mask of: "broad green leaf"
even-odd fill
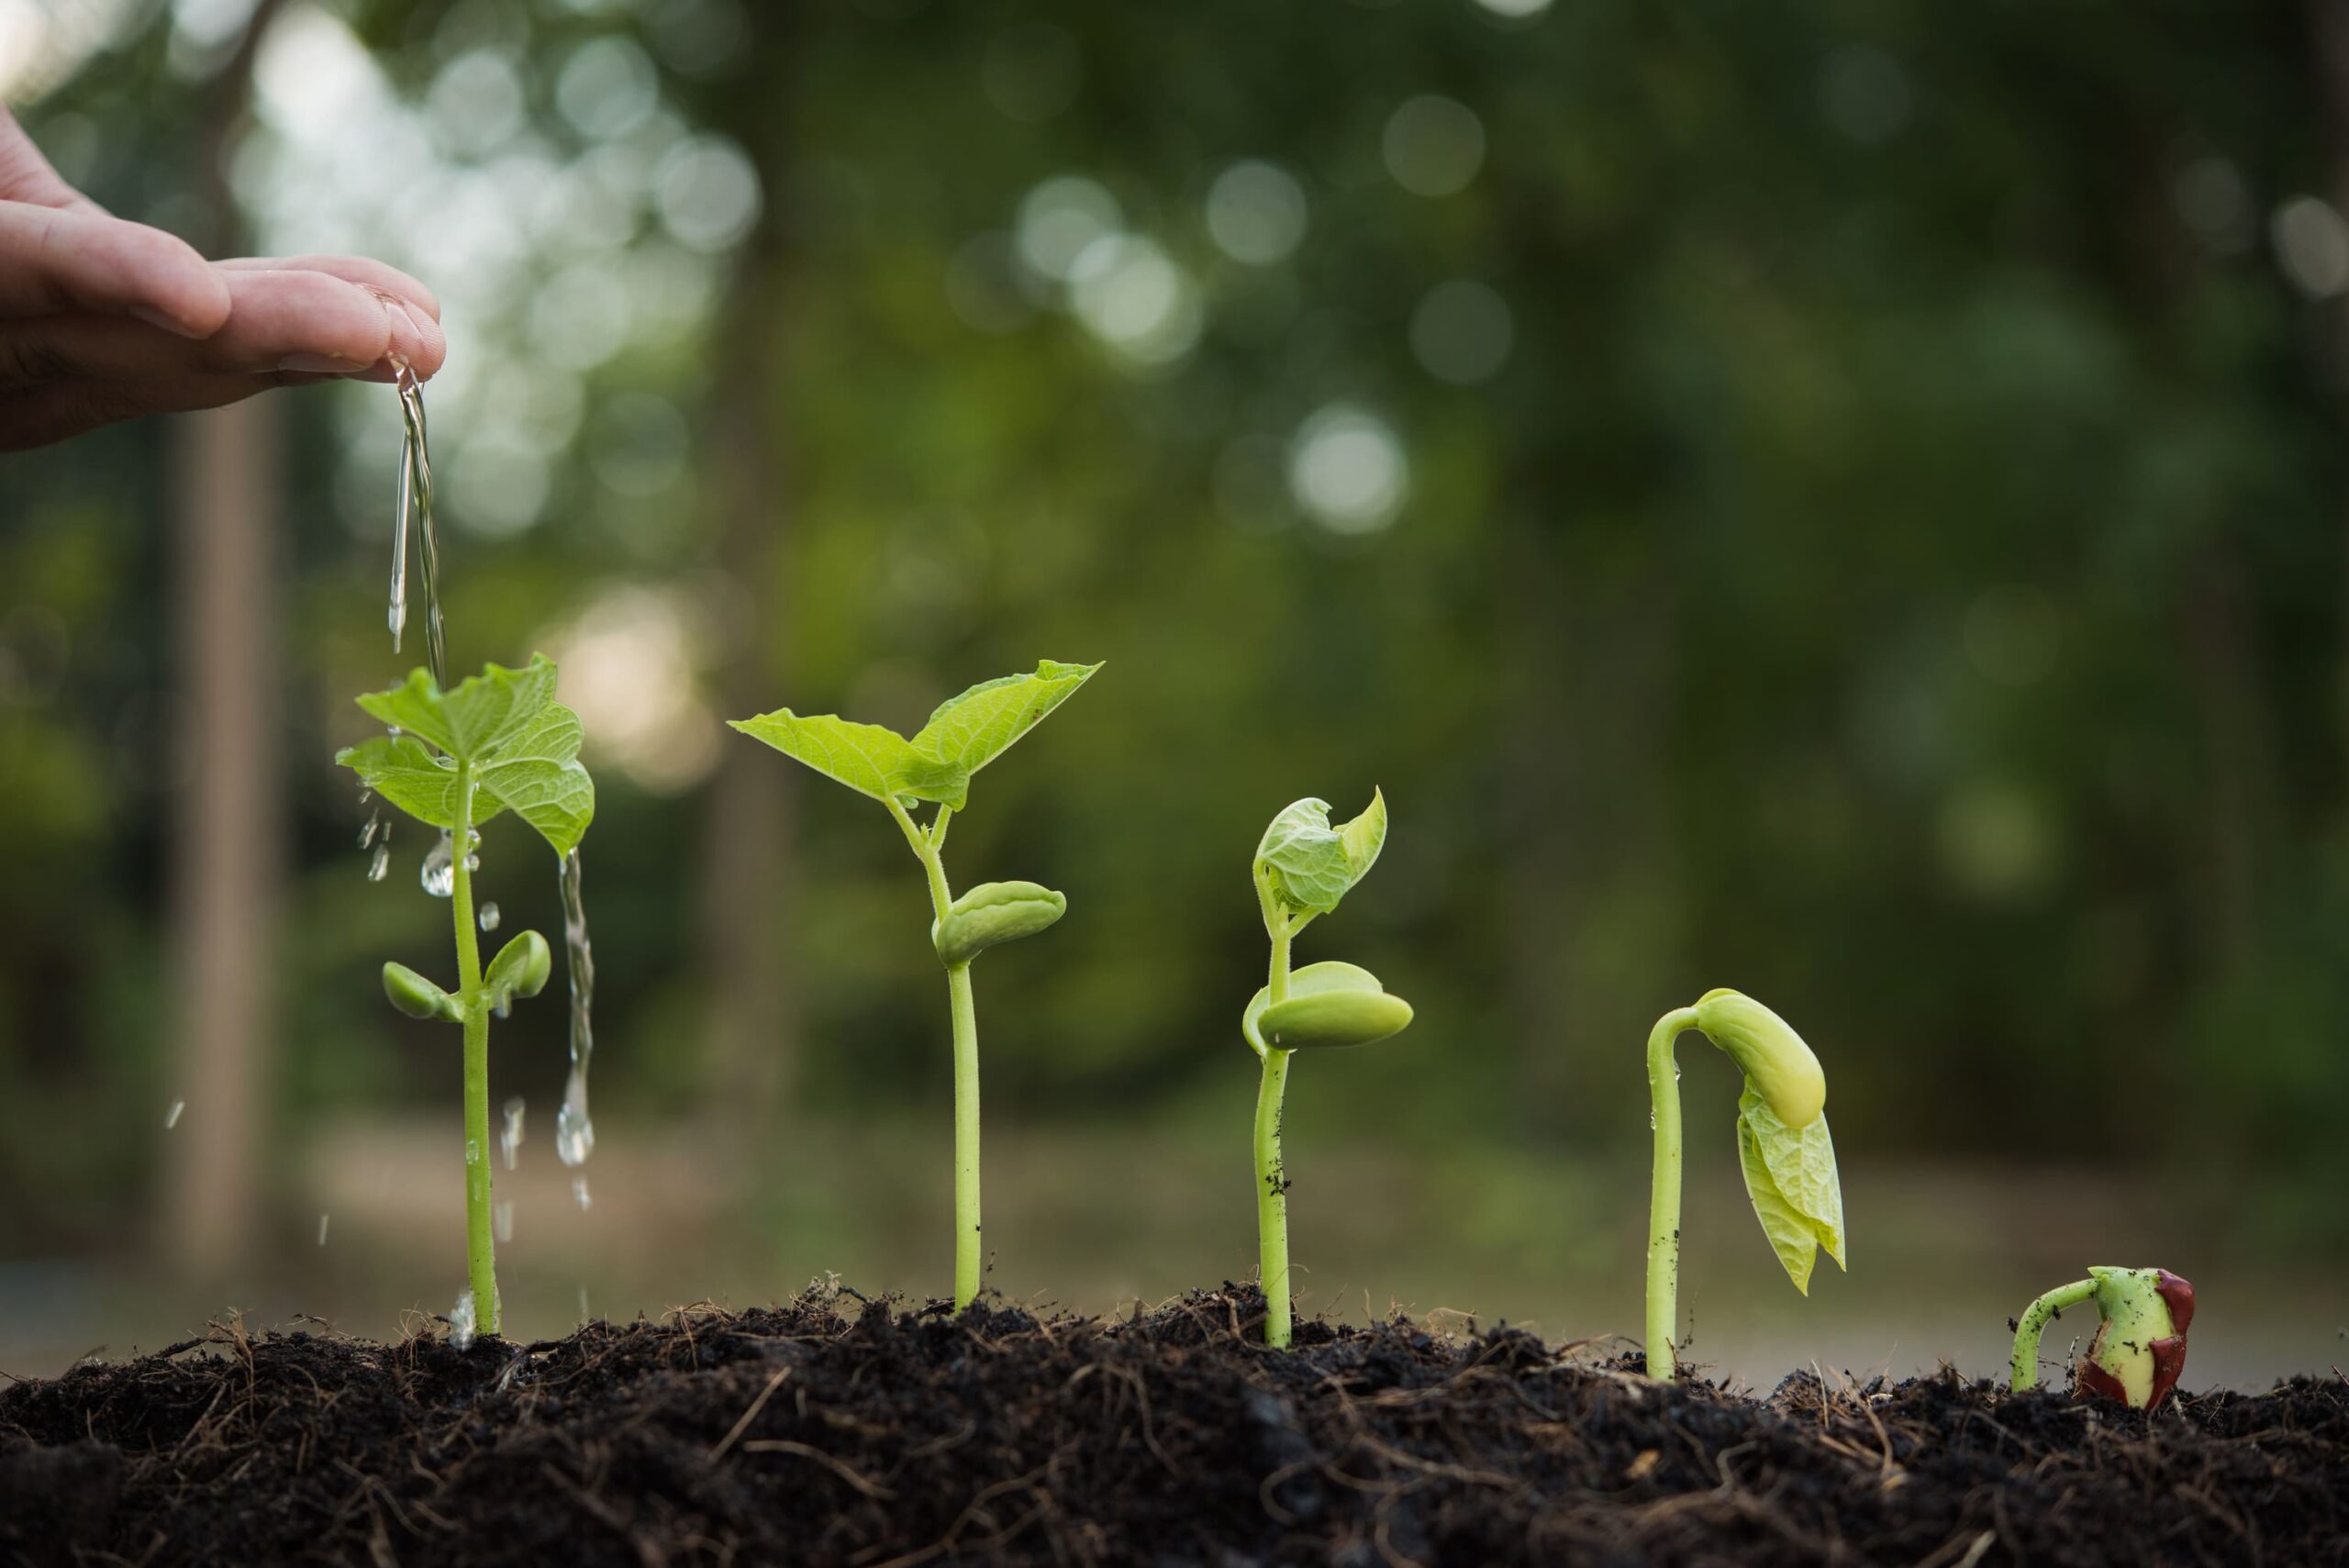
[[[1375,791],[1372,804],[1341,829],[1330,826],[1329,803],[1313,797],[1296,802],[1277,815],[1268,828],[1256,852],[1255,873],[1277,899],[1297,912],[1319,914],[1331,911],[1375,862],[1386,837],[1386,816],[1382,794]]]
[[[476,819],[485,819],[499,804],[513,810],[540,834],[560,856],[576,848],[592,820],[595,807],[594,785],[585,769],[575,760],[582,742],[582,726],[574,712],[559,704],[547,704],[528,725],[501,742],[491,758],[477,768]]]
[[[907,793],[961,810],[966,803],[969,778],[1017,741],[1083,685],[1101,667],[1043,660],[1033,673],[1010,675],[979,684],[941,705],[909,743],[917,759],[903,776]]]
[[[1340,961],[1324,961],[1296,969],[1290,975],[1288,994],[1290,999],[1335,992],[1382,994],[1385,988],[1375,975],[1364,968]],[[1242,1012],[1242,1033],[1252,1050],[1261,1057],[1267,1049],[1259,1030],[1259,1022],[1269,1004],[1269,989],[1261,986]]]
[[[377,737],[337,753],[336,763],[354,769],[366,787],[407,815],[432,827],[454,828],[457,806],[457,769],[410,735]]]
[[[907,792],[907,774],[916,753],[905,739],[885,727],[852,722],[832,715],[801,717],[787,709],[729,723],[733,728],[765,743],[852,789],[885,803]]]
[[[469,677],[451,692],[440,693],[428,671],[417,669],[403,685],[358,698],[361,708],[387,725],[424,740],[460,762],[478,762],[494,753],[504,741],[531,723],[553,698],[557,667],[541,653],[519,672],[490,664],[481,675]]]
[[[1787,1125],[1751,1085],[1741,1095],[1738,1131],[1741,1165],[1758,1219],[1792,1283],[1806,1295],[1818,1248],[1824,1247],[1840,1267],[1846,1267],[1842,1202],[1831,1142],[1823,1114],[1798,1129]]]

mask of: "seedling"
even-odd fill
[[[543,987],[551,972],[551,949],[538,931],[524,931],[508,941],[484,971],[480,961],[471,881],[481,827],[507,808],[538,831],[562,858],[574,851],[594,816],[593,781],[576,759],[583,735],[577,716],[553,700],[557,667],[541,654],[519,672],[493,665],[445,694],[421,668],[398,687],[357,698],[360,706],[394,731],[338,753],[337,762],[356,771],[369,789],[407,815],[451,834],[451,897],[459,984],[451,992],[402,963],[385,963],[382,975],[387,997],[404,1015],[459,1024],[462,1029],[469,1296],[475,1322],[495,1334],[501,1318],[495,1273],[487,1063],[489,1021]]]
[[[2195,1294],[2189,1281],[2161,1268],[2090,1267],[2088,1278],[2047,1292],[2031,1304],[2016,1325],[2010,1387],[2019,1394],[2038,1386],[2038,1351],[2045,1324],[2067,1307],[2093,1300],[2101,1319],[2097,1333],[2076,1366],[2075,1387],[2079,1395],[2098,1394],[2142,1410],[2157,1407],[2174,1388],[2185,1364],[2188,1331],[2195,1312]]]
[[[1297,1049],[1365,1045],[1397,1034],[1414,1017],[1408,1003],[1386,992],[1376,976],[1354,964],[1327,960],[1291,972],[1292,940],[1311,920],[1332,910],[1377,860],[1386,832],[1384,795],[1375,791],[1368,808],[1341,828],[1331,827],[1329,803],[1314,798],[1299,799],[1273,818],[1255,854],[1252,875],[1271,950],[1268,981],[1242,1011],[1241,1032],[1262,1063],[1253,1129],[1262,1285],[1266,1302],[1265,1341],[1275,1349],[1289,1346],[1292,1331],[1291,1284],[1286,1209],[1286,1180],[1280,1142],[1285,1094],[1291,1057]]]
[[[1647,1059],[1654,1144],[1647,1286],[1646,1351],[1650,1375],[1668,1379],[1674,1375],[1681,1207],[1682,1124],[1674,1045],[1681,1032],[1696,1029],[1736,1062],[1746,1076],[1737,1121],[1740,1162],[1754,1210],[1777,1257],[1797,1289],[1806,1296],[1817,1251],[1822,1245],[1840,1267],[1845,1266],[1842,1208],[1832,1146],[1823,1111],[1825,1079],[1816,1057],[1793,1029],[1766,1006],[1733,990],[1717,989],[1659,1019],[1650,1037]]]
[[[981,683],[939,706],[910,740],[885,727],[852,722],[831,715],[801,717],[785,708],[731,725],[885,806],[927,873],[934,916],[932,944],[947,973],[952,1029],[955,1094],[955,1308],[966,1307],[977,1294],[982,1269],[978,1046],[970,965],[985,948],[1042,931],[1063,917],[1064,895],[1029,882],[987,883],[953,898],[941,856],[953,814],[965,809],[971,776],[1007,750],[1074,693],[1101,666],[1042,661],[1035,672]],[[911,812],[928,803],[937,806],[926,826],[916,824]]]

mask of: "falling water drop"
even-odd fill
[[[454,859],[452,832],[444,829],[436,844],[428,853],[420,868],[419,880],[424,893],[438,898],[447,898],[452,896],[454,883]]]
[[[185,1107],[185,1100],[176,1098],[170,1106],[163,1125],[167,1130],[174,1129],[178,1123]]]
[[[372,884],[384,881],[388,872],[390,858],[390,845],[386,842],[377,845],[368,869],[367,877]]]
[[[474,1340],[477,1320],[473,1293],[469,1289],[460,1293],[449,1318],[449,1343],[461,1353],[469,1351]]]
[[[372,847],[381,827],[380,816],[371,812],[358,840],[359,847],[364,850]]]
[[[318,1218],[317,1243],[319,1247],[324,1247],[328,1241],[330,1216],[323,1211]]]
[[[511,1096],[505,1101],[503,1106],[504,1124],[500,1135],[500,1145],[505,1168],[510,1172],[517,1168],[517,1151],[524,1137],[524,1121],[526,1104],[522,1096]]]
[[[595,1135],[588,1098],[588,1072],[594,1050],[592,1014],[594,965],[584,906],[581,860],[575,848],[561,859],[559,886],[564,921],[566,959],[570,991],[570,1068],[557,1118],[556,1144],[559,1158],[567,1166],[579,1166],[593,1153]],[[584,1177],[574,1185],[583,1207],[587,1207]]]
[[[511,1200],[500,1200],[493,1204],[494,1236],[499,1244],[510,1243],[513,1236],[514,1206]]]
[[[498,905],[494,901],[485,901],[480,907],[477,917],[477,922],[481,930],[485,933],[496,930],[501,923],[502,916]],[[472,857],[474,863],[469,869],[476,869],[478,855]]]
[[[582,1173],[573,1177],[572,1185],[573,1194],[577,1206],[583,1212],[591,1208],[592,1204],[587,1177]]]

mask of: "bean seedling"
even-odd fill
[[[1696,1029],[1732,1059],[1746,1075],[1737,1122],[1740,1162],[1754,1210],[1779,1261],[1798,1290],[1806,1295],[1817,1251],[1822,1245],[1840,1267],[1845,1266],[1842,1207],[1832,1147],[1823,1110],[1826,1085],[1818,1060],[1799,1036],[1768,1007],[1733,990],[1715,989],[1689,1006],[1664,1014],[1650,1034],[1647,1061],[1654,1144],[1647,1283],[1646,1350],[1650,1375],[1673,1377],[1681,1207],[1682,1126],[1675,1043],[1682,1031]]]
[[[1271,950],[1268,980],[1242,1011],[1241,1032],[1262,1063],[1253,1129],[1261,1280],[1266,1302],[1265,1341],[1275,1349],[1291,1343],[1292,1314],[1286,1199],[1288,1184],[1280,1147],[1285,1095],[1291,1056],[1299,1048],[1360,1046],[1391,1037],[1408,1025],[1414,1014],[1406,1001],[1386,992],[1375,975],[1353,964],[1328,960],[1291,972],[1293,939],[1317,917],[1331,912],[1376,862],[1387,829],[1383,795],[1375,791],[1367,809],[1341,828],[1331,827],[1329,803],[1310,797],[1292,804],[1273,819],[1256,851],[1252,875]]]
[[[885,806],[927,873],[933,910],[932,943],[948,976],[953,1046],[955,1094],[955,1309],[966,1307],[976,1296],[982,1273],[978,1045],[970,965],[990,946],[1041,932],[1063,917],[1064,895],[1029,882],[987,883],[953,898],[941,855],[953,815],[966,807],[969,780],[1074,694],[1100,666],[1042,661],[1033,672],[981,683],[941,705],[910,740],[885,727],[852,722],[832,715],[801,717],[786,708],[730,724],[735,728]],[[937,806],[927,825],[918,825],[910,812],[927,803]]]
[[[2189,1281],[2161,1268],[2090,1267],[2088,1278],[2049,1291],[2033,1301],[2017,1323],[2009,1387],[2018,1394],[2037,1387],[2039,1349],[2044,1326],[2065,1307],[2093,1300],[2100,1318],[2099,1330],[2076,1367],[2076,1391],[2099,1394],[2140,1409],[2156,1408],[2174,1388],[2185,1362],[2188,1331],[2195,1312],[2195,1294]]]
[[[557,667],[541,654],[518,672],[493,665],[444,694],[426,669],[416,670],[403,685],[357,698],[359,706],[394,730],[338,753],[337,762],[356,771],[369,789],[407,815],[451,834],[451,895],[459,982],[452,993],[403,964],[385,963],[382,976],[389,1001],[406,1015],[462,1026],[469,1297],[475,1323],[498,1333],[501,1317],[495,1273],[487,1063],[489,1017],[506,1015],[514,1000],[535,995],[545,984],[552,963],[547,941],[536,930],[518,933],[483,969],[471,885],[480,827],[508,808],[539,832],[562,858],[575,851],[594,815],[594,788],[577,757],[583,733],[576,715],[553,700]]]

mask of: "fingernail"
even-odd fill
[[[279,361],[278,369],[287,371],[344,374],[366,369],[366,365],[360,361],[331,355],[304,352],[286,356]]]
[[[128,315],[147,324],[182,338],[196,339],[206,335],[193,327],[161,311],[141,306],[133,306],[128,308]]]

